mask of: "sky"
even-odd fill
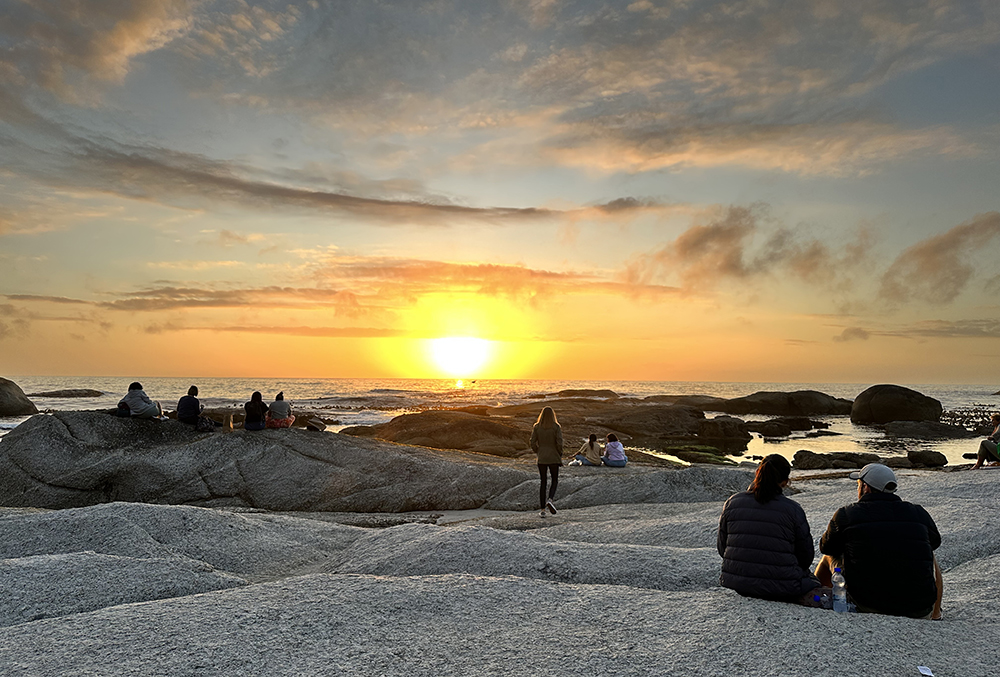
[[[448,377],[696,381],[1000,383],[1000,4],[992,0],[799,0],[639,0],[608,2],[557,0],[254,2],[243,0],[0,0],[0,375],[332,377]]]

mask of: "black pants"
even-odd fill
[[[558,477],[560,464],[538,464],[538,469],[540,477],[540,488],[539,492],[540,504],[540,508],[544,510],[546,505],[546,480],[547,482],[546,470],[551,476],[551,484],[548,493],[548,498],[552,499],[555,495],[558,482]]]
[[[990,439],[982,441],[977,455],[979,463],[1000,461],[1000,455],[998,455],[999,450]]]

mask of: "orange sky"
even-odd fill
[[[0,374],[329,377],[428,377],[846,382],[1000,382],[999,219],[997,189],[1000,110],[1000,7],[995,3],[884,0],[856,3],[712,0],[591,3],[566,0],[402,3],[139,0],[125,4],[72,0],[62,3],[14,3],[0,28],[0,198]],[[459,367],[456,354],[434,359],[430,342],[448,336],[488,340],[488,355],[476,367]]]

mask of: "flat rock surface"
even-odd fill
[[[56,511],[0,509],[0,575],[7,590],[28,579],[15,603],[0,608],[8,625],[0,628],[0,665],[5,675],[297,674],[476,675],[730,675],[917,674],[916,665],[930,666],[936,675],[989,676],[1000,671],[1000,652],[989,629],[1000,620],[995,571],[1000,562],[1000,525],[990,517],[1000,506],[999,473],[899,470],[900,496],[923,505],[935,519],[944,539],[937,554],[945,573],[944,621],[934,622],[865,614],[848,615],[741,597],[716,585],[720,562],[715,550],[715,531],[724,497],[708,496],[741,471],[705,468],[688,480],[690,496],[676,500],[571,507],[571,495],[556,494],[559,514],[542,519],[535,511],[448,513],[440,525],[412,522],[377,530],[348,526],[346,513],[302,513],[301,517],[250,511],[118,503]],[[835,509],[856,498],[855,483],[842,477],[793,481],[817,541]]]

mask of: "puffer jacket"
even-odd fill
[[[536,452],[538,465],[553,464],[562,465],[561,460],[563,449],[563,439],[561,427],[557,424],[547,427],[535,424],[532,431],[529,443],[531,449]]]
[[[934,572],[934,550],[941,545],[941,536],[932,518],[921,506],[903,501],[895,494],[876,491],[862,495],[859,501],[838,509],[820,541],[820,552],[841,560],[848,593],[857,604],[885,614],[914,617],[922,617],[930,613],[936,600],[937,590]]]
[[[750,491],[733,495],[725,504],[720,519],[717,542],[717,549],[723,560],[720,584],[743,595],[772,600],[791,601],[820,586],[809,570],[815,553],[810,530],[804,511],[797,503],[781,494],[761,505]]]
[[[132,417],[139,418],[149,418],[159,415],[159,410],[157,406],[146,394],[143,390],[129,390],[119,403],[119,406],[123,403],[128,406]]]

